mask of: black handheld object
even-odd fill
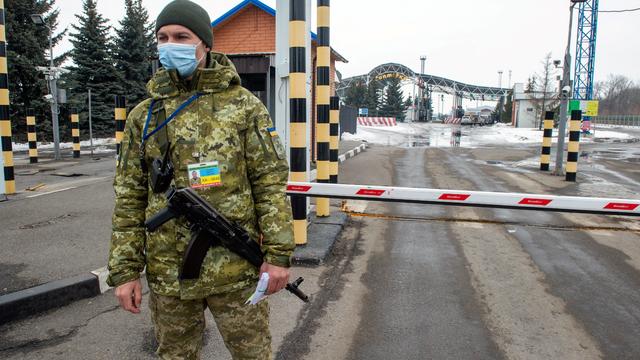
[[[231,222],[210,205],[191,188],[176,189],[172,187],[166,193],[168,206],[146,221],[145,225],[148,231],[153,232],[169,220],[183,215],[190,224],[192,237],[183,257],[180,279],[197,279],[200,274],[201,267],[209,247],[220,245],[242,257],[259,269],[263,263],[263,254],[258,243],[251,239],[250,234],[240,226]],[[308,302],[308,298],[298,287],[304,279],[300,278],[294,282],[286,285],[286,289],[303,301]]]

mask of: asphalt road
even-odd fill
[[[328,263],[314,268],[294,268],[295,273],[306,277],[305,288],[312,296],[312,303],[304,306],[291,296],[279,295],[272,299],[272,326],[275,359],[638,359],[640,355],[640,227],[635,218],[464,208],[372,203],[348,203],[366,214],[353,214]],[[591,158],[582,162],[578,184],[566,183],[563,178],[537,172],[537,147],[419,148],[375,146],[341,166],[341,183],[500,191],[637,198],[640,188],[636,153],[640,153],[640,143],[605,144],[583,146]],[[147,310],[140,316],[130,316],[117,309],[111,292],[43,315],[0,327],[0,357],[9,359],[152,358],[154,344]],[[205,358],[229,359],[214,326],[209,326],[206,335]],[[601,152],[619,147],[628,157]]]

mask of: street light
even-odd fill
[[[59,126],[58,119],[59,112],[58,107],[57,73],[57,69],[54,68],[54,61],[52,41],[52,29],[46,22],[41,14],[33,14],[30,16],[33,23],[38,26],[43,26],[47,28],[49,33],[50,63],[49,69],[45,73],[50,84],[51,106],[53,131],[54,143],[54,154],[55,160],[61,160],[60,151]]]
[[[560,176],[564,175],[563,161],[567,116],[568,101],[571,94],[571,74],[570,70],[571,64],[571,55],[570,51],[573,21],[573,12],[576,4],[585,2],[588,0],[571,0],[568,37],[563,66],[563,75],[560,88],[560,95],[561,101],[558,128],[558,135],[556,159],[555,175]]]

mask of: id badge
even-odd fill
[[[192,164],[188,165],[188,175],[190,187],[195,189],[222,186],[219,164],[218,161],[216,161],[202,163]]]

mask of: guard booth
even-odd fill
[[[266,55],[256,54],[247,54],[243,55],[228,55],[229,59],[233,62],[241,78],[243,86],[249,90],[260,99],[267,108],[272,119],[275,119],[275,64],[275,55],[265,54]]]
[[[282,80],[276,78],[276,72],[288,74],[288,63],[282,63],[278,64],[276,58],[276,10],[258,0],[241,0],[237,5],[212,22],[212,29],[214,38],[213,51],[224,53],[234,64],[242,80],[242,85],[260,98],[268,110],[273,120],[277,123],[276,105],[277,99],[287,99],[287,86],[283,86]],[[310,32],[311,41],[307,63],[310,84],[315,84],[315,72],[317,40],[317,34]],[[334,84],[336,77],[336,62],[349,62],[334,49],[331,49],[330,83]],[[309,111],[309,124],[315,124],[316,120],[315,86],[311,86],[308,103]],[[287,139],[283,124],[275,124],[278,132],[283,131],[280,135],[283,139]],[[284,38],[286,44],[285,57],[288,58],[288,32]],[[289,18],[288,14],[284,18],[287,30]],[[307,16],[310,25],[312,17],[310,10]],[[335,88],[332,84],[331,95],[335,94]],[[316,144],[312,135],[311,142]],[[309,150],[314,150],[312,145]],[[312,125],[312,131],[316,130]]]

